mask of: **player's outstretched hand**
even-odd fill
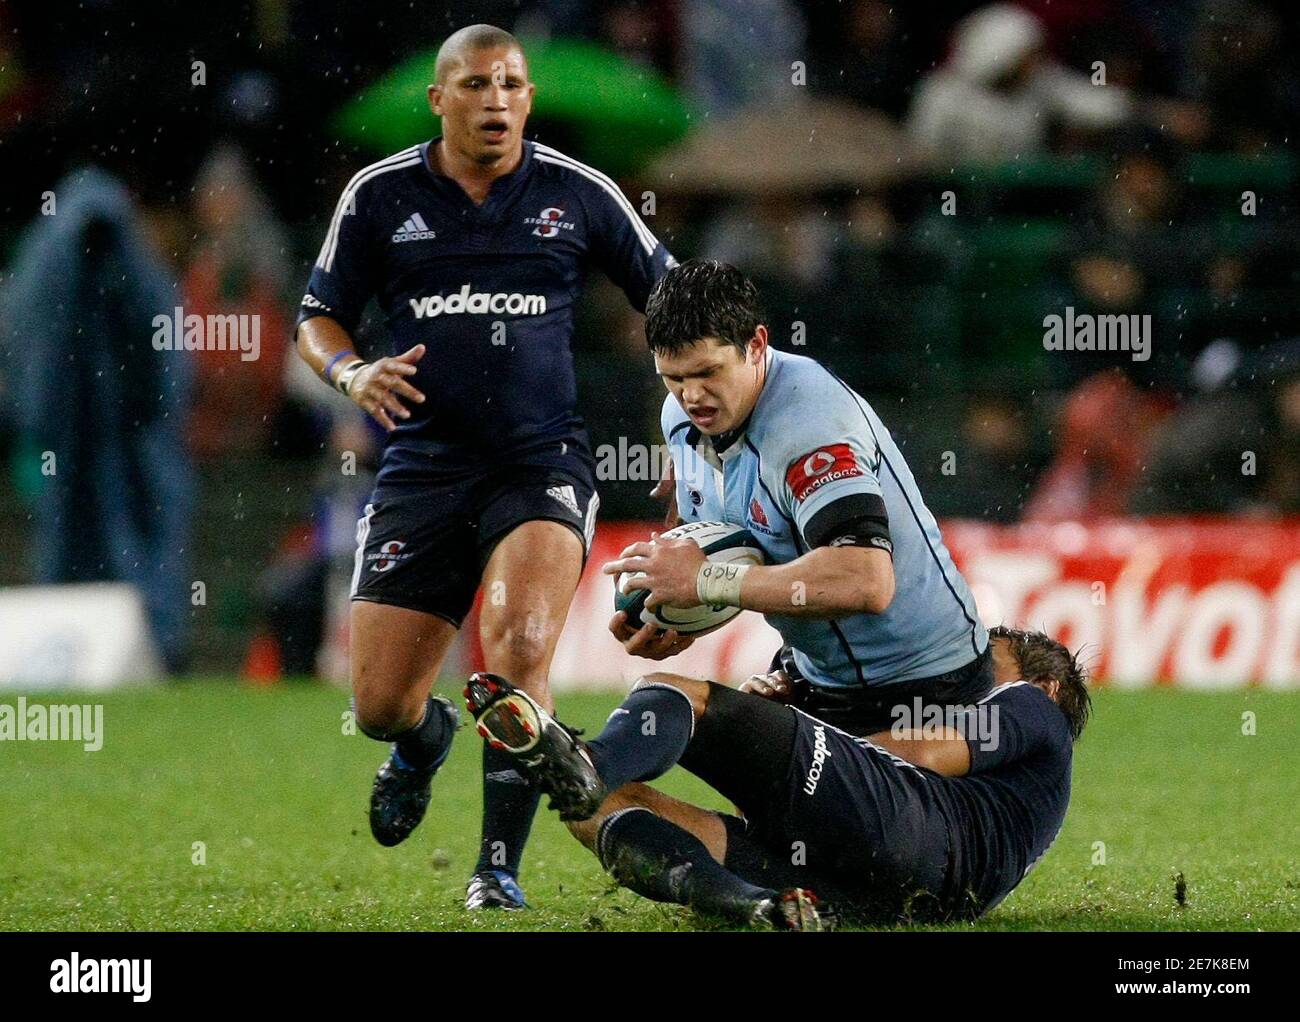
[[[381,358],[360,370],[351,384],[348,396],[389,432],[396,428],[395,420],[405,420],[411,416],[403,401],[419,404],[424,402],[426,396],[404,379],[417,373],[417,364],[425,352],[424,344],[418,344],[400,355]]]
[[[682,652],[694,642],[694,636],[681,636],[673,629],[661,630],[651,623],[638,629],[632,626],[625,611],[618,611],[610,621],[609,630],[622,644],[629,654],[653,660],[662,660]]]
[[[789,678],[781,668],[767,674],[750,676],[740,687],[740,691],[753,693],[783,703],[789,702],[792,696],[792,686]]]

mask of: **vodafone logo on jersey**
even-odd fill
[[[527,217],[523,220],[525,225],[535,225],[532,234],[542,238],[549,238],[558,235],[561,229],[572,230],[576,227],[574,222],[562,220],[565,210],[558,207],[549,207],[542,210],[537,217]]]
[[[810,455],[804,460],[802,469],[806,476],[817,476],[829,470],[834,464],[835,458],[829,451],[819,450]]]
[[[801,502],[827,484],[846,478],[860,477],[864,474],[850,445],[846,443],[838,443],[816,449],[795,460],[787,470],[786,481],[796,502]]]

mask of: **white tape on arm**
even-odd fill
[[[702,605],[741,607],[740,594],[744,576],[752,566],[746,564],[711,562],[706,561],[698,570],[696,582],[698,596]]]

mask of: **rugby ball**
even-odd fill
[[[639,572],[623,572],[615,577],[615,611],[626,611],[630,625],[637,627],[652,623],[662,630],[674,629],[681,635],[702,633],[721,626],[740,613],[740,608],[726,605],[712,606],[702,605],[686,608],[661,606],[652,612],[645,607],[648,589],[627,589],[628,583],[644,575]],[[746,528],[722,522],[691,522],[662,533],[660,539],[690,538],[697,542],[710,561],[758,565],[764,563],[765,557],[754,536]]]

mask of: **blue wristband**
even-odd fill
[[[321,374],[325,382],[333,386],[332,371],[337,362],[341,359],[348,356],[358,357],[352,350],[345,350],[332,357],[323,370]]]

